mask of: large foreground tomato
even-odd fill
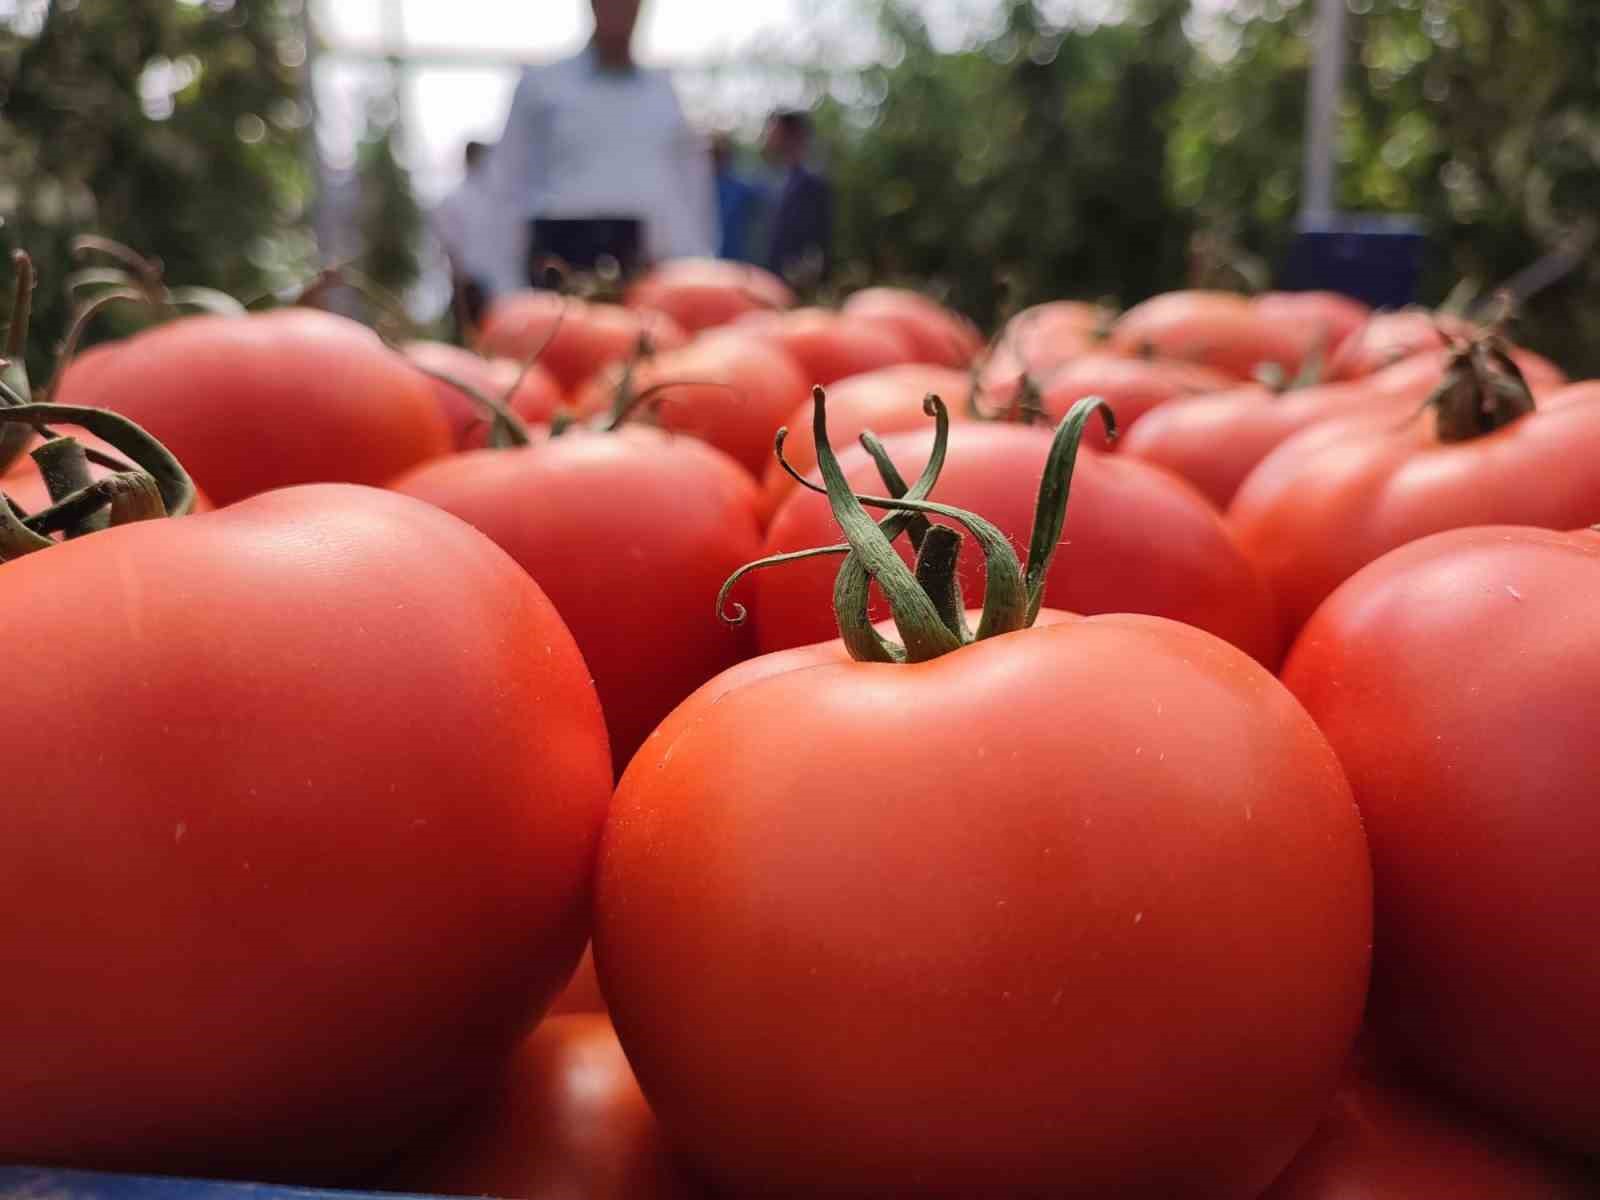
[[[1142,302],[1123,314],[1110,329],[1108,348],[1121,354],[1180,359],[1214,368],[1238,379],[1251,379],[1260,368],[1271,366],[1292,377],[1298,372],[1307,349],[1305,337],[1290,324],[1263,319],[1248,299],[1231,293],[1193,290],[1167,293]]]
[[[1278,665],[1284,646],[1270,589],[1227,530],[1219,513],[1184,483],[1146,464],[1086,452],[1077,464],[1061,548],[1052,565],[1045,599],[1051,606],[1082,613],[1141,612],[1188,622],[1235,644],[1271,668]],[[949,458],[934,494],[940,501],[983,513],[1017,544],[1025,544],[1034,514],[1035,495],[1052,439],[1045,429],[967,421],[952,425]],[[820,558],[755,577],[754,611],[760,649],[769,651],[826,639],[834,628],[828,604],[838,563]],[[762,554],[774,554],[827,543],[835,537],[827,498],[797,488],[773,517]],[[934,437],[925,430],[884,437],[882,444],[908,479],[927,461]],[[857,447],[839,458],[856,492],[882,495],[884,485],[867,453]],[[981,555],[971,543],[963,551],[962,583],[968,595],[978,595],[984,575]],[[875,618],[888,612],[875,606]]]
[[[596,897],[595,961],[622,1043],[667,1134],[726,1196],[1009,1196],[1255,1199],[1313,1130],[1351,1045],[1366,989],[1371,881],[1358,817],[1334,754],[1289,692],[1247,656],[1204,632],[1156,617],[1054,615],[1030,627],[1061,518],[1073,427],[1086,405],[1058,433],[1026,572],[1002,535],[984,532],[993,559],[978,640],[960,630],[949,587],[950,531],[930,529],[915,578],[855,501],[819,435],[834,510],[858,554],[841,567],[839,644],[800,648],[740,665],[693,694],[642,747],[619,785],[603,841]],[[868,570],[892,596],[906,647],[883,647],[861,611]],[[914,498],[938,483],[931,467],[911,487]]]
[[[476,1100],[439,1135],[425,1139],[383,1177],[386,1186],[410,1193],[500,1197],[509,1200],[681,1200],[701,1194],[671,1159],[657,1123],[642,1094],[607,1017],[585,1014],[549,1018],[524,1042],[497,1085]]]
[[[281,490],[212,514],[114,527],[0,566],[0,625],[29,632],[7,650],[6,699],[13,712],[48,720],[48,735],[23,737],[8,756],[0,818],[0,1011],[0,1161],[330,1182],[374,1167],[486,1083],[571,972],[586,933],[591,864],[611,778],[602,717],[582,659],[551,604],[506,555],[459,521],[410,499],[364,488],[328,486]]]
[[[809,394],[809,385],[797,363],[785,352],[742,330],[730,329],[703,333],[683,348],[658,354],[630,369],[618,363],[600,373],[576,397],[575,408],[582,415],[597,416],[653,391],[647,404],[658,426],[700,438],[728,454],[758,478],[773,459],[773,435]]]
[[[759,552],[755,483],[738,464],[705,443],[646,428],[629,428],[613,435],[578,429],[522,449],[470,451],[429,465],[395,482],[395,488],[446,509],[488,534],[538,581],[570,627],[596,682],[619,771],[649,732],[676,704],[707,679],[748,655],[753,645],[747,631],[726,629],[711,618],[718,587],[733,569]]]
[[[1006,635],[915,667],[816,661],[795,650],[793,669],[694,696],[624,775],[603,845],[596,930],[599,973],[630,1060],[669,1133],[730,1195],[1256,1197],[1311,1132],[1354,1032],[1365,990],[1369,878],[1359,823],[1337,764],[1310,720],[1262,668],[1208,634],[1156,618],[1114,615]]]
[[[670,350],[686,344],[688,337],[671,317],[653,310],[638,311],[614,304],[591,302],[546,291],[529,290],[497,297],[490,309],[478,334],[477,348],[483,355],[522,361],[537,352],[539,364],[551,374],[566,393],[572,394],[603,367],[638,355],[642,340],[653,350]]]
[[[243,317],[199,316],[182,318],[125,340],[95,348],[71,364],[55,397],[61,404],[107,408],[125,415],[161,440],[184,464],[202,490],[219,506],[277,487],[325,481],[382,485],[401,471],[451,450],[450,430],[427,380],[362,325],[323,311],[299,308]]]
[[[897,331],[912,344],[918,361],[958,368],[967,368],[984,347],[983,337],[967,319],[934,300],[910,289],[887,287],[870,287],[852,294],[840,310],[845,316],[870,322],[880,322]]]
[[[1578,1169],[1477,1114],[1421,1090],[1387,1066],[1367,1058],[1351,1069],[1313,1138],[1262,1200],[1593,1200],[1600,1177],[1586,1181]]]
[[[720,259],[688,258],[666,261],[643,275],[628,290],[625,302],[630,308],[652,310],[667,314],[684,330],[691,333],[729,323],[748,312],[784,310],[796,302],[792,291],[777,275],[753,265]]]
[[[1456,441],[1442,440],[1432,415],[1405,422],[1394,413],[1307,429],[1279,446],[1250,474],[1234,498],[1228,517],[1244,548],[1265,572],[1276,593],[1290,636],[1336,586],[1385,552],[1431,533],[1474,524],[1519,523],[1571,529],[1600,519],[1600,384],[1589,383],[1560,390],[1533,411],[1489,432]]]
[[[1600,1153],[1600,1030],[1600,953],[1587,915],[1600,910],[1600,809],[1595,802],[1600,770],[1600,534],[1501,527],[1456,530],[1417,542],[1381,558],[1333,594],[1304,629],[1283,676],[1325,730],[1348,771],[1372,842],[1377,906],[1373,1022],[1394,1051],[1539,1136]]]

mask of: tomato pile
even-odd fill
[[[1424,312],[1374,313],[1333,294],[1168,293],[1119,314],[1065,299],[1017,313],[992,338],[926,295],[874,286],[824,310],[758,269],[695,260],[656,267],[613,302],[536,291],[499,299],[465,346],[385,337],[313,307],[181,316],[171,293],[146,331],[64,358],[46,387],[24,373],[31,270],[23,261],[0,377],[0,626],[11,633],[5,691],[16,726],[0,795],[0,1162],[501,1197],[1028,1197],[1568,1200],[1600,1191],[1600,502],[1600,382],[1576,382],[1496,329]]]

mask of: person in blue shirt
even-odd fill
[[[719,231],[718,258],[754,263],[756,256],[753,236],[759,209],[763,199],[761,189],[738,172],[734,164],[734,142],[727,133],[719,133],[713,137],[711,147],[718,211]]]
[[[768,120],[762,153],[768,162],[782,173],[773,207],[770,234],[763,265],[791,282],[814,283],[827,277],[832,265],[833,198],[831,184],[808,164],[812,147],[813,129],[810,114],[797,110],[780,110]]]

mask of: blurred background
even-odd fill
[[[1161,290],[1196,284],[1256,289],[1281,280],[1301,214],[1308,85],[1315,48],[1315,0],[649,0],[636,45],[641,62],[670,69],[689,117],[706,135],[725,130],[750,162],[766,115],[778,107],[813,111],[819,162],[835,186],[834,289],[861,281],[914,283],[991,327],[1004,309],[1052,297],[1109,298],[1126,305]],[[39,332],[57,338],[65,317],[60,287],[74,234],[100,232],[162,259],[171,282],[221,287],[245,298],[294,285],[331,261],[356,261],[426,323],[448,308],[448,276],[426,214],[460,181],[463,143],[497,138],[521,65],[556,60],[584,45],[589,5],[570,0],[0,0],[0,244],[30,249],[46,282],[35,304]],[[1477,300],[1524,271],[1556,279],[1525,302],[1517,336],[1580,375],[1600,375],[1600,271],[1592,255],[1600,177],[1600,2],[1576,0],[1344,0],[1342,95],[1333,117],[1334,203],[1340,212],[1414,217],[1427,242],[1417,299]]]

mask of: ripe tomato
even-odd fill
[[[567,985],[548,1010],[550,1015],[573,1013],[603,1013],[607,1010],[604,997],[599,988],[593,961],[592,947],[587,947]]]
[[[1131,429],[1148,413],[1180,398],[1217,392],[1240,386],[1233,378],[1206,367],[1175,360],[1133,359],[1102,351],[1084,353],[1067,362],[1046,377],[1030,380],[1038,390],[1037,401],[1043,416],[1053,424],[1061,419],[1076,402],[1092,395],[1103,398],[1114,413],[1119,434]],[[1020,404],[1025,381],[1010,387],[999,387],[985,395],[985,405],[993,411]],[[1098,426],[1086,433],[1086,444],[1098,449],[1113,448],[1103,429]]]
[[[1579,384],[1552,394],[1536,411],[1486,435],[1442,443],[1430,418],[1401,423],[1392,415],[1328,424],[1303,431],[1271,452],[1242,484],[1228,512],[1242,545],[1264,571],[1276,592],[1289,636],[1300,627],[1328,594],[1358,569],[1394,548],[1434,532],[1469,525],[1511,522],[1570,529],[1600,519],[1600,476],[1593,467],[1600,453],[1600,384]]]
[[[1283,677],[1320,723],[1348,770],[1372,842],[1377,908],[1375,980],[1370,1019],[1396,1052],[1533,1133],[1592,1154],[1600,1151],[1600,1048],[1593,1015],[1600,1009],[1600,952],[1586,923],[1574,917],[1600,908],[1600,877],[1592,850],[1600,841],[1600,811],[1592,801],[1600,769],[1600,695],[1593,684],[1600,670],[1600,534],[1491,527],[1455,530],[1415,542],[1380,558],[1334,593],[1304,628]],[[1527,481],[1530,491],[1560,486],[1553,466]]]
[[[1016,387],[1025,374],[1042,380],[1064,363],[1096,347],[1110,326],[1115,314],[1101,306],[1079,301],[1052,301],[1024,309],[1009,320],[994,344],[993,352],[983,366],[981,377],[986,390]]]
[[[1251,304],[1258,318],[1291,328],[1301,339],[1302,359],[1319,352],[1325,360],[1351,335],[1371,318],[1371,309],[1363,303],[1339,293],[1326,291],[1268,292],[1251,298]]]
[[[1595,1196],[1594,1183],[1585,1181],[1575,1168],[1482,1117],[1421,1090],[1389,1068],[1368,1059],[1350,1070],[1314,1137],[1261,1200],[1403,1200],[1407,1198],[1447,1198],[1451,1200],[1581,1200]]]
[[[1145,464],[1086,453],[1078,461],[1062,547],[1052,566],[1045,598],[1050,606],[1082,613],[1145,612],[1187,622],[1235,644],[1271,668],[1279,663],[1284,646],[1268,585],[1230,536],[1218,512],[1184,483]],[[940,501],[982,513],[1014,541],[1023,544],[1033,521],[1035,495],[1052,439],[1045,429],[969,421],[954,424],[949,434],[950,455],[935,492]],[[834,628],[828,606],[838,563],[818,558],[757,576],[752,583],[759,649],[769,651],[827,639]],[[827,497],[796,488],[769,525],[763,556],[827,543],[835,538]],[[883,446],[908,477],[928,459],[934,436],[925,429],[882,438]],[[868,454],[857,447],[839,456],[852,487],[859,493],[882,494],[884,486]],[[984,575],[981,554],[971,544],[963,550],[961,577],[966,594],[977,595]],[[879,600],[874,616],[887,615]]]
[[[540,583],[568,624],[595,679],[619,771],[652,728],[698,685],[751,652],[748,631],[723,628],[711,616],[718,586],[737,566],[755,556],[760,544],[755,483],[739,465],[707,444],[646,428],[627,428],[615,435],[578,429],[520,449],[471,451],[429,464],[393,483],[396,489],[446,509],[488,534]]]
[[[1271,364],[1292,378],[1299,370],[1306,351],[1304,336],[1288,323],[1263,320],[1247,297],[1222,292],[1191,290],[1163,294],[1136,305],[1121,316],[1111,328],[1107,348],[1124,355],[1179,359],[1211,367],[1236,379],[1252,379],[1258,369]]]
[[[613,408],[625,381],[633,398],[661,388],[650,404],[656,423],[667,430],[700,438],[728,454],[758,478],[773,459],[773,442],[776,431],[797,407],[806,402],[810,386],[797,363],[784,352],[744,331],[729,329],[702,334],[684,348],[655,355],[630,371],[619,363],[599,373],[579,394],[574,407],[580,415],[600,415]]]
[[[655,351],[673,350],[688,342],[688,337],[672,318],[657,311],[638,311],[614,304],[591,302],[546,291],[531,290],[499,296],[492,304],[479,331],[477,348],[484,356],[509,358],[519,363],[538,351],[538,361],[568,395],[576,392],[589,378],[611,363],[628,360],[638,354],[643,337]]]
[[[61,404],[111,409],[130,418],[162,441],[183,463],[201,489],[220,506],[278,487],[325,481],[382,484],[407,468],[450,451],[450,430],[427,381],[366,328],[345,318],[313,309],[294,308],[243,317],[199,316],[183,317],[125,340],[93,348],[72,363],[54,398]]]
[[[115,527],[0,565],[0,622],[31,631],[8,651],[7,698],[21,712],[48,714],[50,738],[8,756],[0,833],[0,975],[7,983],[0,1037],[0,1161],[330,1183],[376,1166],[484,1084],[567,979],[588,927],[590,871],[611,781],[602,716],[580,654],[551,604],[506,555],[456,520],[409,499],[366,488],[322,486],[279,490],[207,515]]]
[[[527,423],[548,424],[563,404],[563,392],[548,371],[537,363],[530,363],[525,372],[521,363],[508,359],[486,359],[471,351],[439,342],[417,341],[404,346],[405,354],[424,368],[461,381],[491,399],[502,400],[508,390],[517,385],[507,403],[509,408]],[[491,419],[480,404],[444,379],[437,376],[430,378],[435,399],[450,425],[453,445],[458,450],[485,446]]]
[[[1477,336],[1480,330],[1471,323],[1452,315],[1413,309],[1377,313],[1346,337],[1329,360],[1324,378],[1331,381],[1364,377],[1413,355],[1447,348],[1447,337],[1466,338]]]
[[[838,647],[807,647],[742,664],[689,699],[641,750],[616,795],[601,855],[596,914],[596,961],[623,1043],[664,1126],[691,1159],[732,1194],[1256,1197],[1311,1132],[1360,1019],[1370,932],[1365,847],[1347,787],[1320,734],[1273,678],[1239,652],[1194,628],[1147,616],[1061,617],[1062,623],[1005,635],[914,666],[847,662]]]
[[[808,386],[819,384],[826,386],[846,377],[918,360],[916,349],[902,333],[881,323],[856,320],[847,315],[818,308],[799,308],[783,314],[763,313],[746,315],[735,325],[776,343],[801,365]]]
[[[425,1141],[384,1177],[385,1186],[406,1192],[551,1200],[677,1200],[702,1194],[673,1161],[606,1016],[584,1014],[549,1018],[524,1042],[497,1085],[470,1105],[440,1136]]]
[[[929,420],[923,406],[926,395],[935,394],[945,401],[954,419],[965,419],[971,415],[971,381],[968,375],[950,368],[922,364],[909,364],[873,371],[848,378],[828,389],[829,425],[841,446],[853,443],[864,430],[886,435],[897,431],[926,429]],[[816,467],[816,450],[811,431],[811,407],[809,399],[790,413],[785,423],[789,431],[784,447],[785,457],[796,470],[805,473]],[[795,487],[793,479],[776,460],[769,441],[761,504],[763,519],[768,520]]]
[[[889,287],[870,287],[852,294],[842,306],[842,313],[849,318],[882,323],[895,330],[912,345],[917,361],[959,368],[967,368],[983,349],[984,339],[973,324],[960,314],[913,290]]]
[[[666,314],[689,334],[731,322],[748,312],[786,310],[796,303],[793,293],[782,279],[761,267],[725,260],[702,258],[686,258],[663,262],[639,278],[628,290],[625,301],[629,308],[654,310]]]

